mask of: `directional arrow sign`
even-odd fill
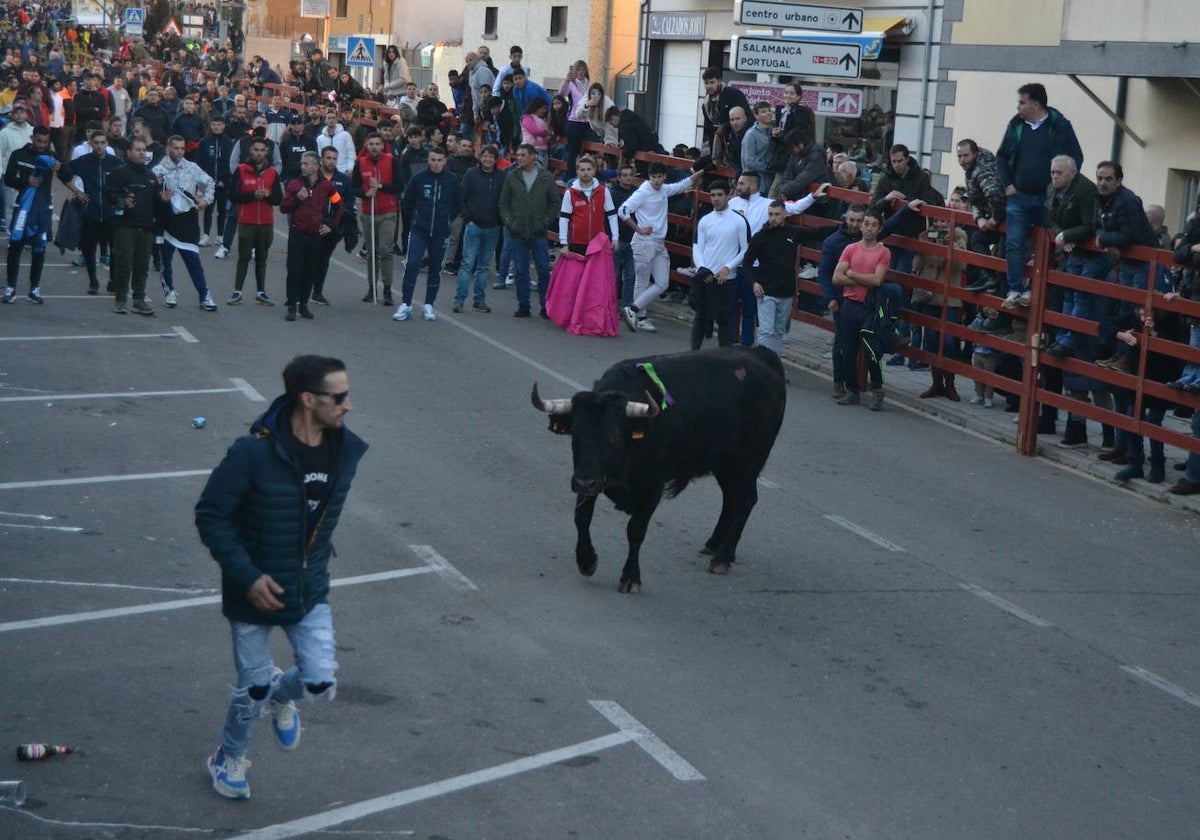
[[[861,57],[859,45],[796,40],[783,40],[760,37],[739,36],[734,38],[731,51],[735,70],[741,72],[845,78],[859,78]]]
[[[802,41],[811,41],[833,43],[851,43],[858,44],[861,49],[861,60],[868,61],[873,61],[878,59],[885,39],[884,34],[878,32],[838,35],[808,30],[786,30],[779,33],[780,37],[788,40],[795,39]]]
[[[767,26],[774,29],[793,28],[854,34],[861,32],[864,14],[862,9],[830,6],[806,5],[766,0],[737,0],[736,22],[745,25]]]

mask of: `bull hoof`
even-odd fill
[[[641,584],[636,582],[621,580],[617,590],[621,593],[632,594],[640,592]]]
[[[720,575],[725,575],[729,573],[730,569],[730,564],[726,562],[715,562],[710,565],[709,570],[710,573]]]
[[[706,544],[698,552],[698,556],[714,556],[717,552],[718,546],[710,546]]]
[[[586,557],[577,557],[577,565],[580,572],[583,576],[590,577],[595,573],[598,565],[598,558],[595,552],[591,552],[590,556]]]

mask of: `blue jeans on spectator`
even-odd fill
[[[474,301],[485,302],[487,280],[490,267],[500,235],[501,227],[481,227],[472,222],[466,225],[463,234],[463,252],[458,274],[455,301],[462,304],[466,299],[472,274],[474,275]]]
[[[747,271],[740,271],[737,279],[738,287],[737,298],[741,306],[741,317],[739,341],[740,345],[746,347],[753,346],[755,342],[755,327],[758,310],[758,301],[753,292],[753,281]]]
[[[417,278],[424,256],[428,253],[429,267],[426,273],[426,292],[424,302],[431,305],[435,302],[440,286],[441,272],[438,267],[442,266],[446,244],[446,235],[430,236],[415,227],[409,232],[406,264],[402,284],[402,302],[411,306],[414,295]]]
[[[1131,465],[1142,465],[1145,461],[1142,436],[1117,428],[1115,435],[1115,443],[1117,447],[1124,449]],[[1166,412],[1166,405],[1156,400],[1143,403],[1142,419],[1150,424],[1161,426]],[[1125,389],[1114,389],[1114,403],[1117,411],[1129,417],[1133,417],[1134,393]],[[1165,460],[1164,443],[1152,438],[1150,442],[1150,459],[1152,464],[1157,463],[1161,465]]]
[[[206,279],[199,253],[183,249],[178,249],[168,241],[164,239],[160,246],[161,255],[163,266],[162,278],[164,287],[168,290],[174,290],[173,273],[173,254],[178,251],[202,303],[209,290],[206,283]]]
[[[788,322],[791,317],[794,299],[790,297],[773,297],[764,295],[758,302],[758,319],[759,323],[758,344],[771,350],[780,355]]]
[[[1102,254],[1083,253],[1070,255],[1062,269],[1065,273],[1105,282],[1111,270],[1112,260],[1106,255]],[[1093,321],[1097,319],[1094,310],[1094,296],[1088,293],[1064,287],[1062,291],[1062,299],[1061,310],[1062,314]],[[1062,328],[1057,334],[1055,340],[1062,346],[1074,348],[1087,337]]]
[[[512,272],[512,258],[511,235],[507,228],[502,228],[502,243],[497,270],[498,282],[507,282],[507,278]]]
[[[1121,258],[1118,273],[1118,281],[1120,286],[1145,291],[1147,287],[1149,278],[1149,263],[1143,261]],[[1119,304],[1119,314],[1125,316],[1132,312],[1135,304],[1123,299]]]
[[[1007,265],[1009,291],[1022,292],[1025,284],[1024,273],[1026,264],[1025,249],[1031,226],[1035,225],[1045,227],[1046,220],[1045,195],[1017,192],[1007,197],[1006,210],[1007,232],[1005,250]]]
[[[319,603],[296,624],[281,626],[293,649],[296,665],[276,676],[268,639],[274,626],[230,621],[237,680],[230,702],[221,742],[227,756],[238,757],[247,754],[255,722],[271,699],[282,704],[307,697],[332,701],[336,692],[336,654],[331,611],[328,603]],[[318,694],[305,689],[322,686],[328,686]]]
[[[526,239],[512,235],[510,239],[516,282],[518,308],[530,309],[530,261],[532,257],[538,276],[538,291],[541,309],[545,310],[545,301],[550,279],[549,258],[549,243],[544,235]]]
[[[622,307],[631,306],[633,299],[634,285],[636,281],[636,276],[632,251],[630,242],[618,242],[618,247],[613,256],[615,273],[618,285],[618,298]]]
[[[1179,379],[1180,383],[1185,384],[1200,385],[1200,365],[1192,362],[1187,362]],[[1190,326],[1189,335],[1189,347],[1200,349],[1200,324]]]

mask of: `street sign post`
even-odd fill
[[[794,28],[848,33],[855,34],[861,32],[864,18],[864,9],[829,6],[809,5],[761,0],[737,0],[736,22],[745,25],[765,26],[773,29]]]
[[[143,8],[131,8],[125,8],[124,17],[124,26],[126,34],[133,36],[142,36],[144,29],[144,20],[145,14]]]
[[[349,36],[347,40],[345,64],[349,66],[362,67],[373,67],[375,63],[375,39],[359,36]]]
[[[841,78],[860,78],[861,51],[857,44],[828,43],[820,41],[786,40],[749,36],[735,36],[731,50],[734,71],[777,75],[814,76]]]

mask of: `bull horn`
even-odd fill
[[[565,399],[543,400],[539,395],[536,381],[533,386],[531,397],[532,405],[537,409],[546,413],[563,415],[571,413],[572,404],[570,399]]]
[[[628,401],[626,405],[626,416],[632,418],[647,418],[652,419],[658,415],[660,410],[658,405],[650,396],[649,392],[644,392],[647,398],[647,402]]]

